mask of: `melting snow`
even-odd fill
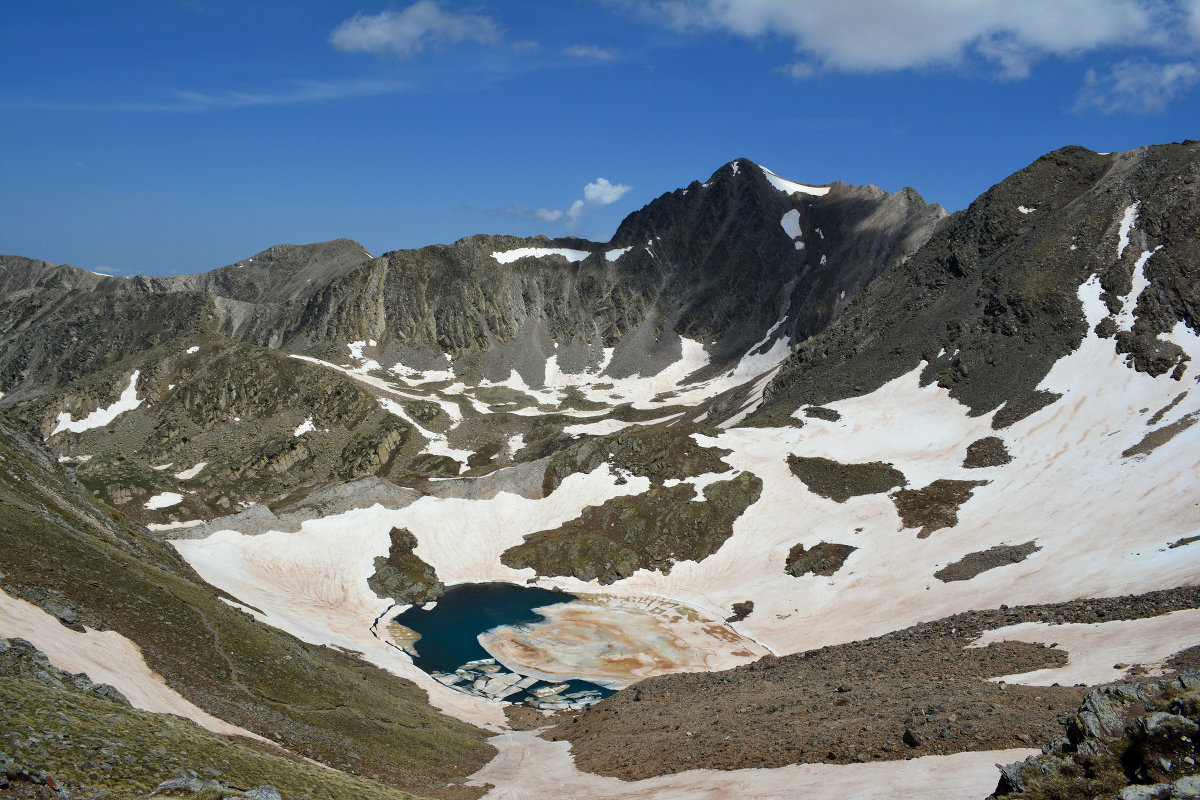
[[[189,480],[195,477],[206,467],[209,462],[205,461],[200,461],[192,467],[175,474],[174,477],[180,480]]]
[[[1126,208],[1120,224],[1117,257],[1119,259],[1130,242],[1129,235],[1136,222],[1138,212],[1140,205],[1140,201],[1137,201]]]
[[[466,461],[475,451],[454,448],[450,446],[446,435],[429,430],[423,427],[404,410],[401,404],[388,398],[379,398],[379,404],[388,412],[402,419],[415,428],[423,436],[430,441],[423,451],[430,454],[445,456],[460,462],[460,472],[466,468]]]
[[[1056,645],[1068,654],[1068,663],[1063,666],[997,677],[991,680],[1020,684],[1046,686],[1054,684],[1071,685],[1082,683],[1093,685],[1119,681],[1126,677],[1129,666],[1137,664],[1147,668],[1149,676],[1160,675],[1162,662],[1173,654],[1196,644],[1196,632],[1200,630],[1200,609],[1186,609],[1154,617],[1086,624],[1076,623],[1058,625],[1036,622],[1021,623],[986,632],[969,647],[984,647],[994,642],[1015,641]],[[1116,667],[1117,662],[1128,666]]]
[[[793,209],[785,213],[781,220],[781,224],[785,232],[791,239],[799,239],[802,235],[802,230],[799,223],[800,217],[800,211]]]
[[[1031,208],[1020,205],[1018,206],[1018,211],[1023,214],[1029,214],[1035,212],[1037,208]]]
[[[608,262],[615,262],[623,255],[631,250],[631,246],[621,248],[613,249],[606,251],[605,257]]]
[[[526,257],[545,257],[553,255],[561,255],[571,262],[581,261],[591,254],[586,251],[562,248],[539,248],[527,247],[512,250],[492,253],[492,257],[502,264],[507,264]]]
[[[831,187],[818,187],[800,184],[781,178],[765,167],[760,167],[767,180],[777,189],[788,194],[806,194],[816,196],[822,196],[828,193]]]
[[[573,800],[586,797],[595,800],[625,800],[635,798],[662,800],[724,800],[728,798],[786,798],[802,796],[808,800],[842,800],[846,798],[917,797],[927,800],[958,800],[965,797],[982,797],[997,786],[996,763],[1011,763],[1039,751],[1033,750],[986,751],[857,764],[799,764],[771,769],[710,770],[696,769],[632,782],[585,772],[576,767],[567,741],[550,742],[529,731],[505,732],[489,740],[500,752],[495,758],[467,780],[472,785],[493,784],[483,800],[521,800],[535,797],[541,800]]]
[[[51,437],[65,430],[77,433],[94,428],[103,428],[122,414],[138,407],[142,401],[137,398],[136,386],[141,370],[135,370],[131,375],[128,387],[124,390],[116,402],[105,408],[99,408],[93,411],[81,420],[73,421],[69,413],[63,412],[58,415],[56,427],[51,431]]]
[[[152,496],[145,504],[145,508],[151,510],[161,509],[171,507],[180,503],[183,499],[183,495],[173,492],[165,492]]]
[[[217,734],[243,736],[266,742],[263,737],[214,717],[196,706],[169,687],[162,677],[149,668],[136,644],[112,630],[98,631],[88,628],[80,632],[68,628],[39,607],[0,591],[0,636],[25,639],[45,654],[53,665],[70,673],[85,673],[95,683],[107,683],[120,691],[134,707],[151,712],[174,714],[188,719]]]
[[[192,354],[196,353],[200,349],[199,346],[193,346],[188,348],[185,352],[188,354]]]
[[[294,437],[299,437],[305,434],[316,430],[313,422],[313,418],[309,416],[298,426],[295,429],[293,433]]]

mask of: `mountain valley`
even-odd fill
[[[374,257],[352,240],[278,246],[202,275],[117,278],[19,256],[0,256],[0,688],[5,696],[0,746],[13,796],[142,797],[170,779],[213,796],[339,797],[612,797],[1097,796],[1045,793],[1016,764],[1061,738],[1097,686],[1174,679],[1188,697],[1200,646],[1200,144],[1187,141],[1108,155],[1070,146],[1043,156],[952,215],[909,189],[794,183],[743,157],[629,215],[609,242],[483,235]],[[412,604],[433,608],[448,587],[489,582],[565,591],[576,598],[541,609],[541,618],[479,632],[493,663],[436,676],[412,664],[421,639],[392,620]],[[1159,773],[1129,771],[1128,783],[1148,785],[1200,773],[1194,760]],[[617,691],[581,700],[553,687],[575,678]],[[1114,798],[1125,786],[1109,765],[1105,784],[1077,790]]]

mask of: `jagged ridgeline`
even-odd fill
[[[566,758],[560,744],[501,737],[498,760],[475,724],[503,728],[506,716],[487,692],[464,693],[416,668],[402,649],[422,646],[394,621],[395,605],[437,602],[445,586],[499,580],[568,590],[579,599],[544,615],[544,624],[492,628],[493,656],[529,659],[529,674],[562,672],[548,666],[573,641],[571,676],[602,662],[594,675],[629,687],[555,725],[549,736],[573,743],[569,764],[549,773],[588,796],[576,767],[630,780],[685,772],[705,787],[733,785],[698,767],[754,776],[808,762],[843,764],[1027,747],[1051,735],[1087,691],[1075,685],[1134,674],[1127,656],[1091,649],[1074,627],[1128,623],[1164,652],[1136,657],[1169,667],[1194,664],[1197,368],[1200,353],[1200,142],[1114,153],[1055,150],[948,216],[910,190],[798,185],[742,158],[624,219],[611,241],[473,236],[448,245],[371,255],[351,240],[278,247],[199,276],[115,278],[16,256],[0,257],[0,622],[20,624],[42,654],[19,642],[0,646],[0,690],[31,721],[55,703],[74,710],[54,718],[73,741],[92,741],[98,717],[109,719],[123,741],[98,746],[133,752],[137,736],[221,759],[226,776],[270,774],[281,788],[309,780],[132,712],[147,707],[126,675],[86,680],[55,660],[74,653],[63,642],[104,641],[141,651],[125,660],[160,675],[175,694],[167,711],[359,775],[320,796],[397,796],[396,790],[476,798],[507,764]],[[1050,674],[1053,686],[1023,685],[1026,674]]]
[[[978,415],[1004,405],[1006,425],[1052,401],[1034,391],[1055,363],[1076,349],[1088,331],[1077,288],[1095,273],[1108,314],[1095,331],[1110,338],[1135,370],[1153,375],[1196,373],[1180,346],[1161,337],[1181,322],[1192,331],[1200,331],[1200,284],[1195,273],[1200,253],[1195,221],[1200,215],[1200,143],[1186,142],[1111,155],[1072,146],[1054,151],[988,190],[967,208],[946,220],[914,257],[891,267],[823,334],[800,344],[770,385],[756,419],[766,425],[808,402],[815,405],[869,392],[924,363],[921,381],[938,383]],[[1126,295],[1134,301],[1127,320],[1117,324]]]
[[[793,344],[824,328],[877,275],[915,253],[945,212],[908,189],[891,195],[869,186],[801,187],[741,158],[721,168],[709,180],[663,195],[624,221],[610,242],[485,236],[374,257],[349,239],[302,246],[281,245],[209,273],[188,276],[116,278],[20,257],[0,257],[0,386],[5,402],[39,427],[61,456],[77,463],[79,479],[97,495],[156,525],[226,513],[239,503],[272,500],[320,483],[374,474],[403,482],[453,476],[552,453],[567,440],[568,413],[607,410],[629,422],[682,411],[697,400],[675,401],[678,388],[724,375],[724,383],[703,389],[700,399],[747,379],[755,370],[732,371],[747,355],[778,359]],[[620,385],[626,379],[668,374],[641,403]],[[109,420],[101,411],[127,409]]]

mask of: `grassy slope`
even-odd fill
[[[428,793],[473,772],[494,754],[482,730],[441,715],[427,705],[425,694],[410,683],[340,652],[308,645],[259,623],[220,600],[216,591],[201,581],[173,551],[113,509],[97,504],[62,472],[43,445],[18,424],[0,415],[0,505],[4,509],[0,535],[0,589],[38,603],[51,591],[57,602],[73,607],[88,626],[113,629],[140,645],[147,663],[185,697],[214,714],[278,741],[301,755],[396,786]]]

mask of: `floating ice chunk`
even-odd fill
[[[135,370],[131,375],[129,385],[122,393],[116,402],[105,408],[98,408],[82,419],[74,421],[69,413],[63,412],[58,415],[57,424],[51,433],[51,437],[65,430],[77,433],[94,428],[103,428],[123,413],[133,410],[143,402],[137,398],[136,386],[141,370]]]
[[[528,247],[505,251],[491,253],[492,257],[500,263],[505,264],[511,263],[521,258],[530,257],[545,257],[553,255],[561,255],[570,262],[578,262],[588,257],[590,253],[586,251],[563,248],[532,248]]]

